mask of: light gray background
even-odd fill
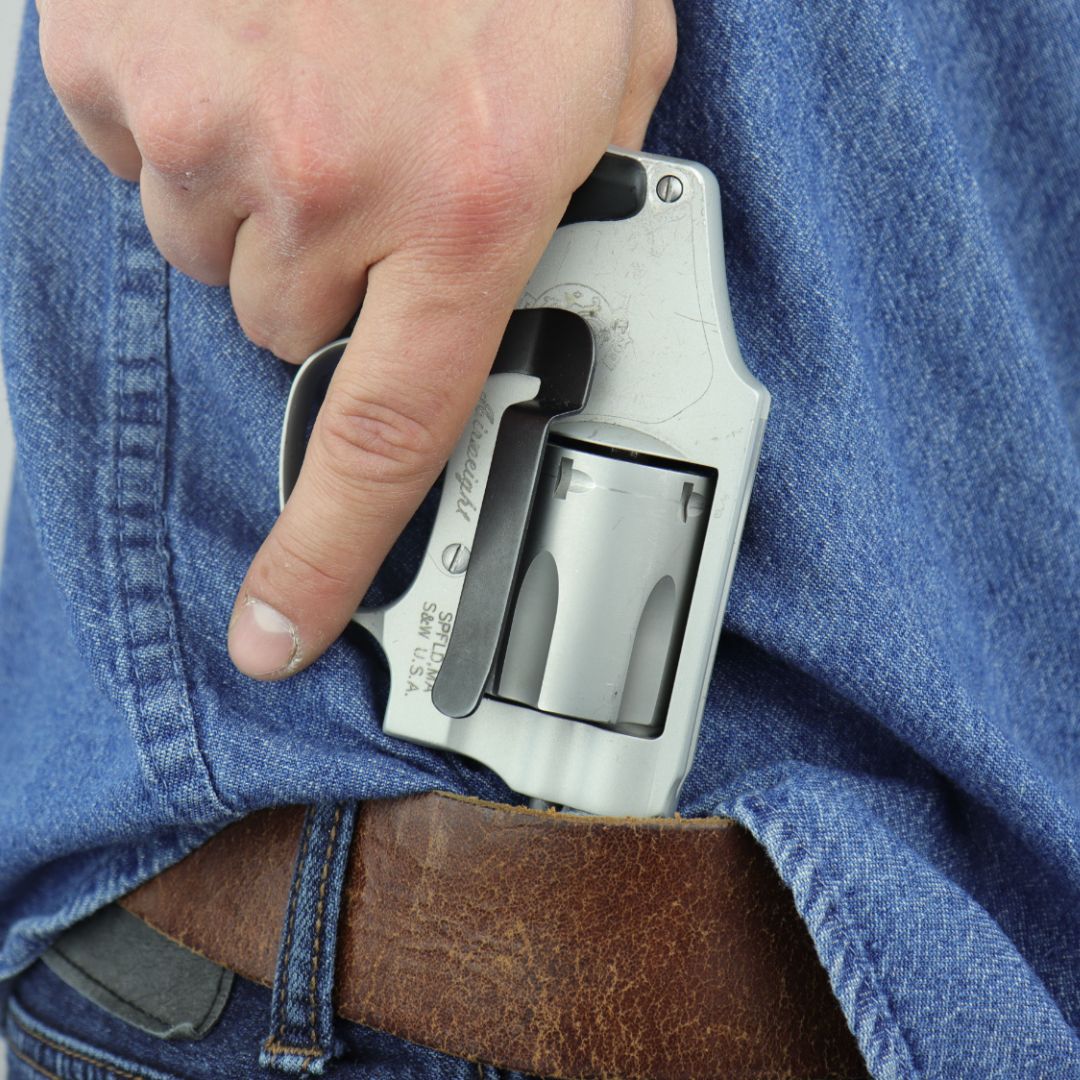
[[[6,124],[21,12],[21,5],[8,0],[0,3],[0,117],[3,121],[0,131],[0,150],[3,145],[3,134]],[[0,380],[0,547],[5,530],[1,527],[5,524],[13,457],[13,447],[2,380]],[[3,1066],[0,1064],[0,1080],[3,1076]]]

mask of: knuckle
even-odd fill
[[[420,410],[408,410],[398,406],[373,400],[369,394],[351,390],[342,390],[327,399],[318,421],[321,448],[334,475],[351,483],[401,486],[412,489],[427,483],[434,467],[441,463],[441,448],[432,432],[430,419],[417,415]]]
[[[507,245],[533,225],[544,204],[543,180],[552,170],[537,160],[537,140],[522,137],[506,124],[494,131],[492,118],[461,107],[433,171],[439,182],[429,186],[413,225],[411,239],[416,245],[434,247],[469,258]]]
[[[490,260],[502,252],[510,255],[516,250],[514,241],[536,220],[539,199],[534,199],[531,187],[518,179],[507,169],[492,166],[491,161],[474,159],[470,162],[458,164],[452,176],[416,223],[412,246],[419,251],[426,250],[438,256],[455,258],[469,268],[478,267],[477,259]]]
[[[81,47],[65,29],[63,23],[54,18],[42,19],[39,41],[39,49],[43,68],[46,78],[57,97],[66,106],[80,109],[93,107],[97,105],[103,93],[101,76],[89,50]]]
[[[471,145],[467,143],[450,172],[451,184],[449,192],[451,209],[471,225],[477,223],[488,226],[501,227],[516,223],[535,193],[533,177],[537,171],[527,168],[523,157],[510,153],[506,148],[493,145],[491,140],[476,138]]]
[[[269,185],[281,225],[288,233],[303,233],[315,225],[343,213],[358,189],[356,167],[348,161],[332,125],[325,120],[316,107],[301,116],[287,108],[270,109],[269,136],[267,143]]]
[[[234,287],[233,304],[238,324],[245,335],[253,344],[290,363],[301,363],[321,344],[339,332],[349,317],[346,313],[339,315],[336,309],[328,310],[325,297],[296,287],[283,276],[268,270],[268,279],[253,289],[249,280],[238,288]],[[324,286],[323,295],[331,291]],[[352,304],[344,304],[343,311]]]
[[[182,98],[158,91],[146,94],[131,109],[130,129],[145,164],[164,179],[185,186],[212,161],[215,151],[215,141],[205,120],[203,111]]]

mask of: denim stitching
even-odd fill
[[[15,1047],[10,1047],[12,1054],[41,1075],[45,1076],[51,1080],[62,1080],[58,1075],[49,1071]]]
[[[26,1027],[19,1017],[12,1015],[12,1022],[29,1037],[43,1044],[56,1052],[73,1059],[80,1061],[129,1080],[146,1080],[141,1074],[133,1073],[86,1055],[55,1042],[40,1032],[35,1032]]]
[[[266,1040],[265,1046],[270,1053],[275,1056],[286,1051],[281,1042],[285,1035],[286,1017],[286,978],[281,978],[279,988],[279,1006],[281,1014],[276,1038]],[[288,922],[282,961],[282,970],[287,972],[289,967],[299,890],[294,888],[290,900]],[[305,821],[304,838],[296,874],[298,881],[302,876],[307,858],[313,826],[313,818],[309,812]]]
[[[322,1056],[324,1050],[319,1047],[299,1047],[280,1042],[272,1038],[265,1041],[264,1046],[273,1056],[292,1055],[310,1058]],[[309,1064],[305,1062],[302,1067],[306,1070]]]
[[[271,1031],[262,1044],[261,1066],[303,1075],[320,1072],[334,1054],[333,1017],[333,983],[334,937],[337,925],[339,893],[347,870],[343,858],[348,852],[356,803],[317,804],[307,808],[302,848],[293,877],[288,919],[283,930],[283,944],[275,973]]]
[[[309,1014],[311,1029],[311,1047],[299,1047],[283,1043],[286,1025],[285,1006],[286,979],[282,980],[279,989],[279,1003],[282,1013],[276,1038],[267,1039],[263,1046],[274,1056],[293,1054],[305,1058],[301,1065],[301,1073],[307,1072],[312,1058],[323,1056],[325,1052],[318,1042],[317,1019],[317,978],[322,947],[324,915],[329,873],[343,809],[340,804],[336,809],[322,864],[312,955],[312,972],[309,982]],[[290,918],[283,957],[283,970],[288,971],[297,903],[298,890],[294,890],[290,903]],[[310,815],[306,824],[304,847],[297,876],[302,877],[314,821]]]
[[[168,496],[168,473],[163,471],[162,483],[161,538],[159,553],[163,561],[164,589],[169,606],[169,614],[165,632],[171,657],[173,673],[181,690],[181,696],[190,720],[190,734],[197,765],[200,769],[210,796],[220,810],[232,809],[226,801],[212,772],[195,720],[192,702],[190,673],[183,660],[186,654],[181,638],[174,581],[174,561],[169,539],[168,520],[165,507]],[[167,380],[172,361],[169,317],[173,269],[166,261],[164,265],[163,346],[163,357]],[[166,408],[163,425],[167,441],[169,437],[170,413]]]
[[[124,558],[129,537],[125,537],[125,519],[141,520],[153,513],[144,507],[126,506],[123,463],[128,459],[139,460],[138,455],[131,457],[123,444],[124,430],[136,420],[127,411],[126,392],[122,383],[126,374],[121,356],[114,375],[116,381],[116,421],[113,432],[114,466],[113,470],[114,498],[112,507],[116,524],[114,533],[117,566],[129,572],[121,572],[120,593],[123,603],[127,658],[131,669],[136,725],[145,724],[144,691],[141,669],[138,661],[130,576],[130,563]],[[123,191],[114,185],[112,204],[116,222],[118,254],[117,262],[120,267],[126,267],[128,261],[129,231],[124,224]],[[137,739],[140,760],[145,763],[158,787],[167,790],[155,755],[146,751],[148,739],[144,734],[144,739]],[[120,351],[119,344],[123,336],[116,324],[120,318],[118,299],[113,306],[113,325],[110,329],[110,337]],[[140,535],[139,541],[156,546],[155,538]],[[157,465],[157,451],[155,447],[152,462]]]
[[[868,943],[849,930],[835,899],[827,896],[811,896],[815,884],[824,892],[829,892],[820,882],[820,872],[792,832],[779,805],[788,800],[783,793],[771,792],[772,801],[764,795],[747,797],[739,802],[751,812],[764,840],[764,834],[772,830],[780,842],[781,853],[791,873],[781,874],[789,889],[795,874],[805,870],[811,875],[807,895],[811,900],[799,913],[811,928],[815,946],[831,976],[835,966],[838,988],[849,991],[853,984],[860,984],[877,1002],[878,1018],[884,1021],[892,1037],[892,1045],[882,1046],[880,1034],[867,1034],[868,1050],[872,1049],[877,1060],[866,1064],[870,1068],[887,1063],[914,1079],[924,1075],[916,1065],[910,1045],[901,1028],[888,992],[880,980]],[[858,1028],[867,1018],[868,1005],[856,1003],[852,1005],[852,1019]],[[840,941],[839,955],[822,955],[833,935]],[[851,995],[853,1001],[861,996],[857,989]],[[768,817],[767,821],[760,821],[761,813]]]
[[[112,452],[111,535],[119,576],[118,601],[130,695],[126,705],[140,764],[161,792],[161,799],[185,820],[199,820],[228,810],[215,786],[197,734],[187,679],[182,665],[171,574],[166,498],[169,354],[167,328],[168,277],[164,262],[154,253],[132,193],[122,184],[113,187],[112,210],[116,241],[118,289],[111,302],[108,348],[116,355],[110,383]]]
[[[318,1044],[317,1022],[317,980],[323,936],[323,921],[329,872],[342,813],[342,804],[336,807],[332,826],[324,856],[316,914],[311,976],[309,982],[309,994],[311,1037],[312,1046]]]

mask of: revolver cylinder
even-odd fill
[[[500,663],[496,666],[493,690],[497,697],[551,713],[606,726],[631,735],[657,735],[662,728],[699,560],[713,489],[710,471],[679,462],[554,436],[547,444],[520,567],[517,594]]]

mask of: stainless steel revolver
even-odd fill
[[[602,815],[671,815],[693,755],[770,400],[741,360],[727,298],[718,185],[709,169],[686,160],[610,151],[575,196],[512,316],[486,387],[445,471],[436,517],[419,573],[404,595],[386,607],[358,610],[353,618],[377,639],[389,664],[390,690],[383,726],[387,734],[469,756],[493,769],[514,790],[543,803]],[[341,339],[316,352],[301,368],[290,391],[281,445],[280,498],[283,506],[301,469],[309,425],[347,341]]]

